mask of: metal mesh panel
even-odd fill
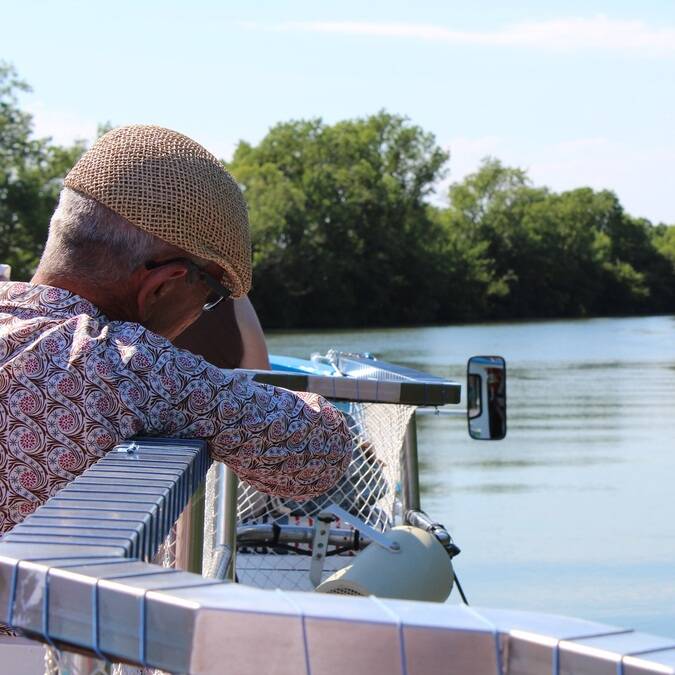
[[[62,675],[67,673],[69,675],[111,675],[110,665],[104,661],[63,650],[47,647],[45,653],[45,675]]]
[[[206,576],[213,576],[212,572],[214,563],[214,554],[218,537],[217,533],[218,527],[218,504],[220,498],[218,492],[223,489],[223,485],[220,479],[221,474],[218,463],[214,463],[207,472],[205,495],[204,532],[204,538],[202,572]]]
[[[384,531],[394,526],[401,481],[401,450],[407,425],[414,410],[413,406],[367,403],[336,403],[344,413],[355,439],[355,448],[352,461],[345,475],[334,489],[321,497],[304,502],[295,502],[265,495],[244,484],[239,485],[237,522],[241,525],[268,524],[313,526],[315,518],[327,504],[335,503],[377,530]],[[263,588],[280,588],[290,590],[313,590],[308,574],[311,561],[309,544],[294,544],[290,546],[267,546],[240,548],[237,554],[237,575],[239,582]],[[323,577],[351,563],[351,553],[345,552],[325,558]],[[333,527],[346,527],[339,521],[335,521]],[[214,509],[207,503],[207,512]]]
[[[152,561],[154,563],[166,568],[174,568],[176,565],[176,525],[174,525],[166,538],[160,547]]]
[[[152,669],[146,669],[119,663],[115,664],[87,656],[64,650],[47,647],[45,653],[45,675],[169,675],[163,671]]]

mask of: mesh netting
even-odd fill
[[[174,525],[169,534],[164,541],[157,552],[152,562],[166,568],[174,568],[176,565],[176,525]]]
[[[367,403],[338,403],[355,438],[355,448],[352,461],[345,475],[333,490],[319,498],[303,502],[296,502],[262,494],[250,486],[241,484],[239,488],[237,521],[238,525],[257,525],[264,524],[313,526],[316,517],[327,504],[334,503],[377,530],[384,531],[393,526],[401,487],[401,450],[407,425],[415,408],[411,406]],[[314,590],[309,578],[311,544],[300,543],[289,546],[273,546],[239,547],[236,560],[237,577],[239,582],[262,588],[279,588],[287,590]],[[325,558],[323,578],[351,562],[352,552],[346,551]],[[340,528],[349,527],[337,520],[331,526]],[[207,498],[207,511],[214,511]]]
[[[45,647],[45,675],[171,675],[156,669],[141,668],[127,664],[113,663],[61,649]]]
[[[205,499],[204,528],[204,542],[203,553],[202,572],[205,576],[214,577],[214,567],[215,549],[217,542],[218,495],[224,488],[222,477],[221,465],[214,463],[209,469],[206,480]]]

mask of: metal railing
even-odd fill
[[[178,673],[232,673],[252,675],[268,672],[272,663],[276,674],[343,674],[347,662],[352,673],[421,675],[446,673],[516,675],[528,673],[675,673],[675,641],[579,620],[525,613],[366,597],[352,598],[295,591],[263,590],[228,582],[234,575],[238,528],[241,544],[261,536],[260,530],[236,523],[237,477],[223,466],[212,467],[216,477],[216,525],[208,573],[212,578],[203,576],[204,482],[210,462],[202,441],[144,439],[119,445],[0,540],[0,618],[31,638],[104,661],[121,661]],[[403,395],[410,401],[459,401],[458,386],[452,383],[444,393],[438,382],[402,390],[400,383],[352,384],[294,380],[285,385],[346,397],[395,401]],[[414,417],[406,435],[404,472],[413,485],[403,492],[404,507],[416,525],[434,532],[436,524],[420,515]],[[150,562],[176,521],[176,569],[169,569]],[[351,530],[337,528],[330,533],[336,546],[355,536]],[[286,532],[304,543],[310,536],[305,527]]]
[[[675,673],[675,641],[584,621],[524,613],[369,598],[348,598],[299,592],[265,591],[210,579],[177,569],[167,569],[147,562],[180,512],[203,483],[208,461],[203,443],[142,441],[117,447],[0,541],[0,611],[7,622],[36,639],[89,653],[95,656],[185,673],[235,672],[239,675],[260,675],[274,663],[276,674],[343,674],[347,660],[353,673],[435,673],[602,673]]]

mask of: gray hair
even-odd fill
[[[56,275],[70,277],[74,276],[85,277],[88,283],[104,285],[125,280],[137,267],[154,258],[180,252],[177,248],[139,229],[111,210],[88,196],[69,188],[63,188],[57,207],[51,219],[48,237],[40,263],[40,269]]]

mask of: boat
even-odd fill
[[[112,662],[176,673],[290,674],[332,675],[337,673],[422,675],[495,673],[499,675],[675,673],[675,640],[573,618],[468,606],[451,562],[460,552],[448,531],[423,510],[419,490],[416,435],[416,416],[441,409],[468,419],[469,434],[480,440],[499,439],[506,431],[506,369],[500,357],[480,357],[469,360],[466,408],[461,408],[461,384],[380,361],[371,355],[332,352],[307,359],[272,357],[273,371],[250,371],[253,380],[329,396],[343,412],[356,439],[356,451],[346,477],[327,495],[303,504],[268,497],[239,482],[222,464],[211,465],[204,441],[140,438],[119,445],[0,540],[0,615],[26,637],[1,644],[3,673],[42,673],[45,646],[50,673],[107,673],[123,667]],[[450,591],[463,597],[461,605],[442,602]]]

